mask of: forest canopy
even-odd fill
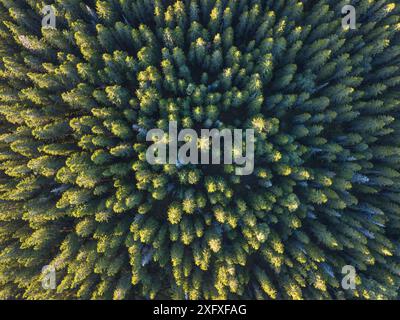
[[[400,7],[396,0],[111,0],[0,0],[0,299],[399,299],[400,281]],[[167,131],[169,122],[175,121],[180,129],[255,129],[254,171],[249,175],[235,175],[235,164],[203,165],[151,164],[146,161],[146,133],[155,127]],[[356,29],[342,27],[342,8],[351,3],[357,12]],[[47,291],[42,287],[44,265],[56,270],[56,289]],[[344,289],[342,267],[351,265],[356,271],[355,289]],[[42,27],[42,9],[49,4],[55,13],[55,27]]]

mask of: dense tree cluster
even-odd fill
[[[282,299],[397,298],[400,282],[400,8],[395,0],[351,0],[357,11],[357,30],[343,30],[341,9],[349,0],[85,0],[0,0],[0,234],[0,298],[161,299]],[[168,130],[168,121],[177,121],[179,128],[255,128],[255,171],[249,176],[235,176],[235,165],[150,165],[146,160],[146,132],[154,127]],[[41,270],[44,265],[54,265],[57,275],[57,290],[43,290]],[[344,290],[340,284],[344,265],[353,265],[357,272],[356,289]],[[41,28],[42,8],[50,3],[56,11],[56,29]]]

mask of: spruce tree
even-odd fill
[[[0,299],[342,299],[397,299],[400,285],[400,5],[394,0],[367,1],[325,0],[52,0],[0,0],[0,251]],[[249,176],[236,176],[234,165],[148,164],[146,133],[153,128],[167,129],[169,120],[178,122],[178,128],[255,129],[255,171]],[[357,9],[357,29],[342,29],[341,7],[352,3]],[[42,288],[42,267],[50,264],[56,271],[56,291]],[[352,265],[357,271],[356,288],[347,290],[341,284],[343,266]],[[56,15],[56,28],[42,28],[43,6],[51,5]]]

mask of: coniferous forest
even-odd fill
[[[400,2],[396,0],[71,0],[0,0],[0,299],[399,299],[400,283]],[[249,175],[235,175],[235,164],[206,165],[180,164],[150,165],[146,160],[146,134],[152,127],[167,130],[169,121],[176,121],[179,128],[253,128],[255,132],[254,171]],[[342,6],[353,5],[357,12],[356,28],[342,28]],[[42,287],[44,265],[56,270],[56,288],[47,290]],[[343,266],[351,266],[356,270],[355,288],[343,288]],[[50,4],[55,11],[56,27],[42,27],[43,7]]]

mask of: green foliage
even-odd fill
[[[398,298],[400,275],[400,6],[389,0],[353,1],[357,9],[357,30],[342,30],[340,8],[348,2],[339,0],[188,0],[98,0],[18,1],[0,0],[0,257],[0,298],[115,299],[151,298],[226,299],[287,299]],[[146,162],[146,132],[155,127],[166,129],[170,120],[177,121],[179,128],[254,128],[256,133],[255,166],[252,176],[235,176],[234,165],[151,165]],[[41,29],[41,7],[52,2],[57,14],[57,29]],[[57,272],[57,290],[44,290],[41,285],[42,266],[53,265]],[[342,266],[353,265],[357,272],[356,290],[341,289]]]

